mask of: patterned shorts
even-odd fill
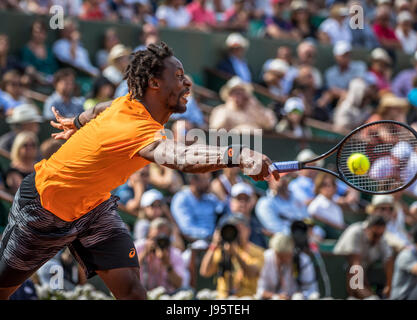
[[[112,196],[92,210],[75,221],[68,222],[61,219],[42,207],[39,196],[34,185],[34,173],[24,179],[15,197],[9,214],[8,223],[0,243],[0,287],[9,287],[19,285],[45,263],[67,245],[74,256],[86,272],[88,277],[95,275],[95,270],[105,270],[128,267],[139,267],[138,261],[134,245],[128,230],[117,212],[117,205],[118,197]]]

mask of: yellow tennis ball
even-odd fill
[[[347,165],[349,169],[353,174],[358,175],[362,175],[367,173],[370,167],[370,163],[368,157],[361,153],[352,153],[354,154],[350,155],[347,161]]]

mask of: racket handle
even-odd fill
[[[300,170],[300,163],[297,161],[287,161],[285,162],[275,162],[269,166],[269,171],[271,172],[276,170],[279,172],[291,172]]]

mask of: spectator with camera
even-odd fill
[[[389,296],[393,271],[394,260],[392,250],[385,240],[384,235],[386,228],[386,221],[381,215],[371,215],[366,221],[354,223],[345,230],[337,242],[333,251],[334,254],[347,255],[349,265],[347,277],[347,290],[349,295],[361,299],[373,296]],[[363,288],[352,288],[349,284],[351,279],[356,273],[349,272],[352,266],[361,267],[364,275]],[[385,279],[375,277],[382,268],[384,269]],[[372,286],[376,288],[375,292],[372,288]]]
[[[172,224],[166,218],[157,218],[150,223],[148,235],[146,239],[140,240],[135,242],[135,246],[141,268],[140,273],[141,281],[146,290],[151,290],[160,286],[164,287],[168,293],[172,293],[181,288],[186,286],[189,278],[188,272],[181,255],[181,251],[171,245]]]
[[[251,232],[249,220],[241,213],[230,214],[219,221],[219,228],[215,231],[209,248],[203,258],[200,268],[200,274],[205,277],[209,277],[217,274],[217,285],[218,297],[223,298],[233,295],[238,296],[253,296],[256,292],[257,281],[263,264],[263,249],[248,240]]]
[[[296,293],[301,293],[306,299],[312,294],[318,292],[318,287],[314,265],[309,255],[301,251],[295,254],[295,246],[294,241],[290,235],[286,235],[282,233],[276,233],[271,239],[269,245],[270,248],[264,252],[264,264],[258,281],[257,290],[257,296],[262,299],[289,300]]]

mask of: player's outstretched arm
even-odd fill
[[[68,140],[78,129],[75,124],[75,117],[70,118],[64,117],[60,115],[59,111],[52,107],[52,111],[56,117],[56,121],[50,121],[51,126],[60,130],[62,130],[62,132],[52,134],[52,137],[56,139],[61,139]],[[79,126],[83,126],[90,121],[95,118],[108,107],[111,105],[112,101],[100,103],[94,107],[85,111],[78,116]]]
[[[240,167],[243,173],[258,181],[267,179],[270,175],[268,167],[272,162],[267,156],[245,147],[236,146],[220,147],[201,144],[194,144],[188,147],[182,143],[171,140],[159,140],[139,150],[139,155],[149,161],[174,169],[189,173],[201,173],[214,171],[230,167]],[[279,172],[275,170],[272,174],[277,181],[279,178]]]

